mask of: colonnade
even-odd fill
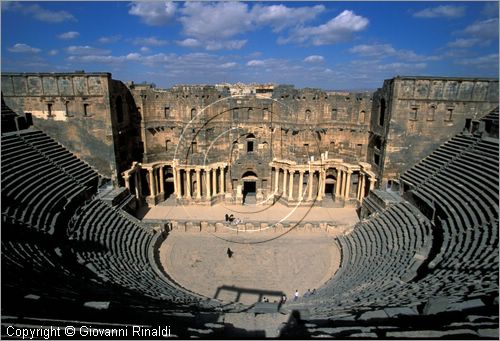
[[[368,192],[375,187],[375,174],[366,166],[361,163],[357,165],[342,163],[318,164],[299,165],[289,161],[275,160],[270,163],[271,171],[271,185],[270,192],[280,196],[289,202],[298,201],[320,201],[324,198],[327,185],[334,185],[334,194],[335,200],[346,200],[356,199],[361,202]],[[155,204],[165,199],[165,184],[171,184],[168,190],[168,194],[173,194],[178,201],[189,200],[196,202],[210,202],[215,198],[226,197],[227,190],[227,179],[226,172],[228,168],[226,163],[216,163],[202,166],[194,165],[181,165],[175,160],[168,163],[163,162],[150,164],[142,164],[134,163],[132,168],[123,173],[126,187],[138,198],[146,197],[149,203]],[[149,191],[143,191],[143,186],[148,186]],[[357,186],[355,191],[351,191],[352,186]],[[357,184],[353,179],[353,175],[357,177]]]
[[[165,195],[166,169],[171,172],[172,178],[168,178],[168,181],[173,183],[173,193],[177,199],[183,199],[210,200],[216,196],[225,194],[226,190],[226,163],[219,163],[203,166],[181,165],[175,162],[171,163],[161,163],[145,165],[141,165],[137,164],[127,171],[123,173],[126,188],[131,189],[131,178],[133,178],[135,197],[144,197],[142,190],[141,171],[145,172],[147,183],[149,187],[149,200],[156,202],[156,198],[163,200]]]
[[[211,200],[213,196],[224,195],[226,191],[226,182],[225,178],[226,166],[221,164],[210,166],[178,166],[174,168],[174,182],[175,194],[177,199],[192,199],[203,200],[201,199]],[[192,184],[196,184],[196,188],[193,188]],[[194,176],[195,182],[192,180]]]
[[[302,201],[322,200],[325,194],[325,187],[327,183],[326,174],[330,167],[321,168],[319,167],[312,168],[307,166],[289,165],[283,165],[275,164],[272,169],[274,172],[272,186],[272,190],[275,195],[281,194],[281,197],[291,201],[295,200]],[[365,173],[360,169],[340,168],[336,168],[335,195],[335,199],[346,200],[354,198],[360,201],[362,201],[366,194],[368,188],[373,189],[375,185],[375,178],[373,174]],[[351,196],[352,178],[353,173],[357,174],[358,178],[357,187],[355,196]],[[305,177],[307,177],[306,183],[303,182]],[[297,177],[294,175],[299,174],[297,184]],[[280,180],[280,173],[282,175]]]

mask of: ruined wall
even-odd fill
[[[128,89],[120,82],[112,80],[110,73],[80,73],[23,73],[19,74],[9,73],[2,74],[2,91],[6,103],[16,112],[31,112],[33,117],[34,125],[54,138],[68,149],[91,165],[102,175],[117,181],[117,174],[128,167],[131,162],[130,158],[119,146],[119,131],[127,135],[134,107],[132,98],[129,94],[127,99]],[[117,111],[116,102],[118,96],[124,104],[122,106],[123,122],[118,124],[116,115]],[[128,139],[122,138],[123,143]],[[115,145],[118,149],[115,154]]]
[[[113,133],[114,148],[116,160],[116,167],[118,175],[118,184],[124,185],[121,173],[131,167],[133,161],[142,162],[142,157],[143,147],[140,132],[140,116],[134,99],[126,85],[120,81],[115,80],[111,80],[110,102],[111,112],[110,118],[112,123]]]
[[[498,105],[498,80],[490,79],[462,78],[414,77],[397,77],[391,80],[386,80],[383,87],[374,94],[369,152],[369,160],[385,182],[390,179],[397,179],[403,172],[428,155],[440,145],[453,136],[463,130],[468,120],[478,119],[489,112]],[[381,123],[381,114],[384,99],[385,101],[385,118]],[[376,160],[377,153],[381,156]]]
[[[330,158],[343,158],[346,162],[366,161],[371,102],[371,93],[329,93],[315,89],[295,89],[289,86],[277,86],[272,93],[234,95],[229,87],[201,86],[177,86],[167,90],[156,89],[146,85],[131,85],[130,88],[141,113],[141,133],[144,146],[144,162],[150,162],[177,159],[190,164],[199,164],[223,161],[231,165],[231,179],[239,179],[248,171],[254,172],[264,184],[269,183],[270,169],[268,164],[273,158],[288,159],[304,164],[312,156],[319,160],[321,153],[328,151]]]

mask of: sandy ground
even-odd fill
[[[224,222],[225,214],[232,214],[236,217],[241,219],[245,222],[257,221],[271,224],[281,222],[328,222],[329,225],[352,225],[359,220],[354,208],[341,208],[307,207],[287,207],[281,203],[277,203],[269,206],[260,206],[228,205],[220,204],[212,206],[199,206],[195,205],[187,206],[180,205],[176,206],[164,206],[160,205],[146,208],[139,214],[145,220],[174,220],[217,221]]]
[[[266,296],[271,302],[279,298],[280,293],[285,293],[290,300],[297,288],[301,296],[308,289],[317,288],[327,281],[339,268],[340,254],[333,241],[333,236],[324,232],[308,233],[301,232],[284,234],[280,236],[271,232],[247,233],[191,233],[172,231],[160,248],[160,260],[168,274],[181,286],[208,297],[247,304],[252,304]],[[226,253],[229,247],[234,253],[230,259]]]

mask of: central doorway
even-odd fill
[[[243,193],[243,200],[245,204],[255,204],[256,202],[256,181],[246,181],[244,182]]]
[[[243,193],[243,204],[248,205],[252,205],[256,204],[256,195],[257,189],[256,185],[258,178],[255,173],[251,171],[247,171],[243,176],[242,178],[243,184],[242,195]]]

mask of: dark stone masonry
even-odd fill
[[[268,84],[179,85],[168,89],[113,80],[110,73],[2,73],[1,175],[2,213],[2,338],[21,338],[24,330],[40,331],[74,326],[80,339],[89,328],[120,331],[120,336],[133,337],[133,326],[140,326],[148,339],[153,331],[166,329],[172,337],[222,338],[267,337],[298,338],[461,338],[498,339],[499,205],[498,79],[399,76],[385,81],[375,92],[341,92]],[[299,205],[333,209],[345,207],[357,211],[360,221],[331,237],[340,254],[340,269],[310,296],[270,304],[270,310],[205,296],[182,287],[161,266],[158,249],[172,231],[171,221],[144,223],[136,214],[147,207],[188,205],[238,207],[242,205],[259,206],[262,202],[292,207]],[[302,234],[315,229],[306,221]],[[209,226],[201,217],[193,226]],[[221,257],[227,262],[226,247],[221,250]],[[293,227],[280,225],[281,233]],[[253,288],[229,288],[251,292]],[[230,261],[237,261],[237,251]]]

